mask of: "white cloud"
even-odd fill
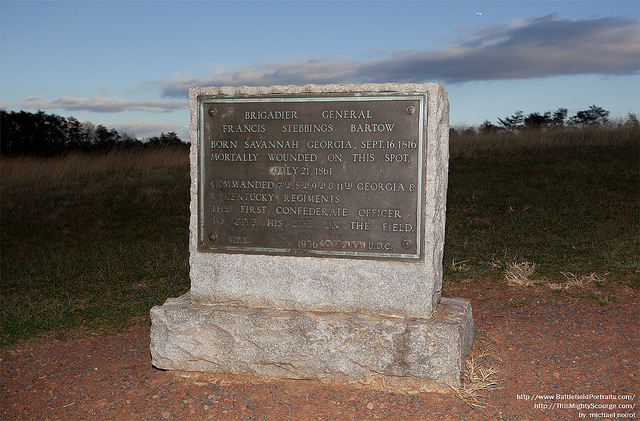
[[[155,113],[166,113],[186,109],[188,103],[179,101],[149,100],[135,100],[133,101],[115,97],[111,98],[103,98],[96,96],[89,98],[74,98],[66,96],[51,100],[44,99],[44,96],[30,96],[22,103],[22,107],[29,109],[49,109],[80,110],[96,112],[114,113],[128,111],[141,111]]]
[[[44,99],[46,97],[43,95],[38,95],[34,96],[28,96],[26,100],[26,102],[36,102]]]

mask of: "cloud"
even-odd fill
[[[7,110],[11,110],[16,108],[16,106],[14,103],[10,102],[0,102],[0,110],[7,111]]]
[[[51,109],[80,110],[96,112],[114,113],[128,111],[141,111],[155,113],[166,113],[186,109],[187,105],[186,102],[176,101],[152,100],[142,101],[144,100],[130,101],[115,97],[111,98],[103,98],[95,96],[90,98],[74,98],[66,96],[51,100],[44,99],[44,96],[29,96],[22,104],[23,108],[38,109]]]
[[[596,74],[607,76],[637,74],[639,70],[640,52],[640,26],[637,21],[615,17],[576,20],[562,18],[555,14],[472,30],[460,30],[454,46],[437,50],[387,52],[387,56],[368,61],[337,60],[315,57],[308,60],[259,64],[234,71],[228,71],[209,76],[186,78],[176,75],[169,79],[157,82],[161,85],[164,97],[185,98],[189,87],[196,86],[300,84],[312,83],[425,82],[460,83],[479,81],[543,78],[552,76]]]
[[[182,126],[169,123],[160,123],[145,121],[135,121],[121,124],[101,123],[103,126],[116,129],[120,133],[129,133],[140,139],[158,136],[162,133],[176,132],[182,141],[189,141],[189,136],[188,129]]]

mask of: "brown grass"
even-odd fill
[[[499,131],[491,133],[479,133],[471,128],[466,129],[457,127],[450,137],[450,158],[470,159],[511,156],[519,152],[538,152],[562,148],[577,148],[595,146],[604,147],[629,144],[629,142],[637,142],[640,137],[640,130],[638,126],[627,124],[618,124],[612,123],[608,125],[590,128],[578,127],[568,127],[548,129],[526,130],[519,132],[509,132]]]
[[[89,176],[107,174],[115,177],[134,176],[160,172],[169,173],[177,169],[189,168],[189,157],[186,150],[175,148],[164,148],[160,149],[133,151],[123,151],[115,150],[105,154],[95,154],[73,153],[63,156],[45,159],[29,157],[17,157],[3,158],[0,167],[0,177],[4,185],[44,184],[48,186],[58,186],[69,183],[82,182]]]
[[[484,398],[483,393],[487,391],[501,388],[496,379],[496,375],[498,374],[498,370],[483,365],[477,362],[473,356],[469,356],[465,362],[465,367],[464,380],[460,386],[448,384],[453,391],[454,395],[460,399],[464,403],[475,410],[485,407],[481,400]]]
[[[602,276],[595,273],[578,276],[570,272],[561,272],[566,281],[553,282],[544,277],[536,276],[536,262],[524,262],[511,262],[507,264],[504,273],[504,277],[508,284],[513,286],[526,287],[540,286],[557,292],[566,291],[573,289],[581,290],[593,283],[598,284],[602,284],[606,283],[606,276],[610,274],[605,272]]]
[[[575,288],[581,289],[592,283],[603,283],[606,281],[604,277],[609,274],[607,273],[601,276],[594,273],[587,275],[583,275],[579,277],[572,273],[568,272],[561,272],[564,277],[566,278],[566,282],[561,282],[557,283],[551,282],[544,282],[544,286],[555,291],[565,291],[570,289]]]
[[[534,262],[512,262],[507,265],[507,269],[505,271],[505,278],[509,284],[525,287],[529,287],[535,285],[534,277],[536,265]]]

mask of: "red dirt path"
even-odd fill
[[[139,324],[123,334],[112,336],[79,335],[65,340],[43,339],[14,349],[0,361],[2,379],[0,419],[8,420],[519,420],[639,419],[639,318],[638,293],[624,286],[607,291],[616,301],[602,307],[590,298],[588,290],[572,296],[560,296],[542,289],[526,290],[485,282],[449,285],[447,295],[471,299],[476,329],[473,354],[478,364],[498,370],[497,378],[502,389],[486,391],[482,400],[485,407],[475,411],[451,394],[419,394],[410,396],[344,387],[326,386],[310,381],[275,381],[267,383],[242,383],[231,377],[158,371],[150,365],[148,323]],[[510,298],[519,299],[520,308],[508,304]],[[550,395],[543,399],[527,400],[536,395]],[[488,345],[487,356],[478,357]]]

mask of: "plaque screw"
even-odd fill
[[[217,110],[214,108],[213,108],[209,110],[209,115],[213,117],[217,115]]]
[[[410,249],[412,246],[412,242],[409,240],[403,240],[402,243],[402,247],[405,249]]]
[[[209,235],[209,239],[211,242],[215,242],[217,239],[217,237],[215,233],[210,233]]]
[[[413,115],[415,111],[415,107],[413,106],[408,106],[406,109],[406,113],[409,115]]]

